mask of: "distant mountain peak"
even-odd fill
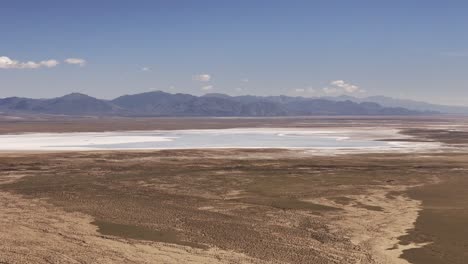
[[[224,98],[231,98],[231,96],[226,94],[218,93],[208,93],[202,96],[205,97],[209,97]]]
[[[386,105],[377,101],[364,98],[357,98],[349,96],[313,98],[284,96],[254,96],[248,95],[234,96],[218,93],[211,93],[201,96],[179,93],[173,94],[162,91],[152,91],[144,93],[121,96],[112,100],[102,100],[80,93],[73,93],[60,97],[49,99],[8,98],[0,100],[0,112],[9,113],[48,114],[84,115],[135,116],[225,116],[262,117],[271,116],[354,115],[411,115],[434,114],[436,111],[413,109],[396,105]]]
[[[60,99],[75,100],[80,99],[87,99],[91,98],[96,99],[96,98],[90,96],[82,93],[75,92],[68,94],[57,98]]]

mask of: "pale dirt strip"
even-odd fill
[[[342,234],[350,239],[352,243],[366,250],[369,254],[373,262],[381,264],[411,264],[400,257],[404,250],[412,248],[418,248],[427,244],[418,244],[400,245],[398,238],[406,234],[414,225],[422,208],[421,201],[411,199],[404,195],[400,195],[389,197],[388,192],[401,192],[410,187],[406,186],[382,186],[381,190],[372,190],[364,195],[359,195],[345,196],[353,200],[350,204],[343,205],[324,198],[311,200],[313,202],[340,208],[344,211],[335,217],[330,224],[330,231]],[[358,206],[357,203],[366,206],[382,207],[382,210],[371,210]]]

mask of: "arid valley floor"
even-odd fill
[[[46,117],[40,118],[0,118],[0,133],[45,132],[83,132],[94,131],[226,128],[243,127],[301,127],[305,128],[342,127],[382,127],[398,129],[405,141],[426,142],[441,142],[441,149],[400,152],[314,154],[304,150],[272,149],[199,149],[143,151],[5,152],[0,154],[0,263],[323,263],[408,263],[421,264],[466,263],[468,253],[468,120],[461,118],[343,118],[201,119],[71,119]]]

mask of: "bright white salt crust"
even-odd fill
[[[396,129],[316,129],[306,128],[302,129],[280,128],[246,128],[244,129],[218,129],[196,130],[148,131],[103,132],[91,133],[35,133],[0,135],[0,151],[41,151],[128,150],[176,149],[223,148],[281,148],[302,149],[319,152],[335,151],[387,151],[391,150],[408,151],[439,147],[439,143],[426,143],[381,141],[377,139],[403,138]]]

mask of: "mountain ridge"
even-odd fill
[[[276,96],[255,96],[251,95],[233,96],[222,94],[208,94],[201,96],[179,93],[173,94],[161,91],[154,91],[138,94],[124,95],[111,100],[98,99],[82,93],[72,93],[59,97],[47,99],[33,99],[21,97],[11,97],[0,99],[0,112],[5,113],[49,114],[62,115],[120,116],[194,116],[247,117],[290,116],[329,115],[423,115],[437,114],[437,111],[415,110],[398,107],[387,107],[375,102],[344,100],[343,101],[324,98],[291,97],[282,95]]]
[[[331,97],[323,97],[332,100],[349,100],[355,102],[374,102],[379,104],[385,107],[401,107],[406,108],[411,110],[422,111],[432,111],[439,112],[447,114],[468,114],[468,106],[447,105],[432,103],[421,101],[409,99],[404,99],[394,98],[386,96],[372,96],[361,98],[344,95],[343,96]]]

